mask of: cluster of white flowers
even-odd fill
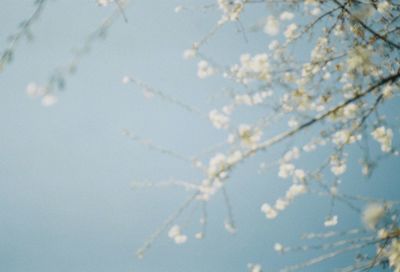
[[[316,150],[317,148],[317,146],[325,146],[326,144],[326,140],[321,138],[314,138],[312,139],[302,147],[302,150],[305,152],[312,152]]]
[[[332,49],[329,47],[328,40],[326,37],[320,37],[317,41],[317,43],[313,50],[311,52],[311,62],[317,63],[318,62],[325,60],[326,58],[327,53],[330,53]]]
[[[209,119],[214,126],[215,128],[220,129],[222,128],[225,129],[229,127],[229,124],[230,118],[226,115],[217,111],[218,110],[211,110],[209,113]]]
[[[363,212],[362,216],[362,220],[366,227],[370,229],[375,229],[381,220],[385,215],[386,211],[386,209],[384,205],[379,203],[372,203],[367,205]]]
[[[338,221],[338,216],[336,215],[332,216],[331,216],[327,218],[324,222],[324,226],[327,227],[331,227],[337,225]]]
[[[346,172],[347,168],[347,160],[345,155],[344,155],[341,157],[339,157],[339,156],[335,154],[330,157],[330,161],[331,171],[334,175],[338,176],[341,175]]]
[[[195,57],[197,53],[197,50],[194,48],[189,48],[191,49],[186,49],[183,53],[182,57],[187,60],[190,59],[191,59]]]
[[[374,70],[374,66],[371,60],[372,58],[373,52],[371,47],[357,46],[354,48],[348,53],[347,66],[349,72],[361,72],[365,74],[370,72]]]
[[[238,133],[240,140],[242,146],[245,147],[252,148],[252,149],[256,148],[258,143],[260,140],[262,135],[262,131],[258,128],[256,127],[252,127],[249,125],[245,124],[241,124],[238,129]]]
[[[280,16],[280,20],[284,21],[288,21],[292,20],[295,16],[292,12],[285,11],[281,13]]]
[[[230,168],[236,164],[241,160],[242,160],[243,156],[242,151],[236,150],[227,155],[220,153],[215,154],[210,160],[207,168],[207,172],[208,178],[203,180],[200,186],[199,191],[200,193],[197,198],[199,200],[206,201],[214,194],[223,186],[223,182],[228,176],[228,172]]]
[[[187,242],[187,236],[182,234],[181,229],[178,225],[175,225],[171,227],[168,233],[168,237],[172,239],[173,239],[176,244],[182,244],[186,242]]]
[[[284,35],[289,41],[292,40],[297,37],[297,32],[298,28],[297,24],[293,23],[289,25],[288,25],[284,33]]]
[[[231,67],[230,72],[236,81],[246,84],[254,80],[266,81],[269,82],[271,78],[270,70],[271,70],[267,54],[263,53],[264,54],[258,54],[252,57],[250,54],[242,54],[240,57],[240,64],[236,64]]]
[[[338,24],[334,27],[333,34],[338,37],[343,37],[345,34],[345,28],[343,24]]]
[[[383,127],[385,126],[381,126],[377,128],[371,133],[373,137],[373,138],[381,144],[381,150],[384,152],[390,152],[392,149],[392,143],[393,133],[392,129],[388,128]]]
[[[231,21],[238,20],[241,12],[242,12],[244,8],[244,4],[239,0],[217,0],[218,4],[218,7],[223,11],[223,15],[221,19],[220,19],[218,23],[221,24],[227,21]]]
[[[273,219],[277,217],[278,216],[278,212],[281,211],[285,210],[290,203],[297,197],[307,192],[307,188],[305,184],[293,183],[286,192],[285,196],[277,199],[273,207],[271,206],[267,203],[263,203],[261,207],[261,210],[265,215],[268,219]]]
[[[41,101],[42,105],[47,107],[50,106],[54,105],[58,100],[58,98],[54,95],[48,92],[47,88],[42,86],[40,86],[35,83],[30,83],[27,85],[26,92],[30,97],[41,97]]]
[[[279,34],[279,21],[273,16],[268,16],[266,22],[265,26],[264,27],[264,32],[269,35],[274,36],[278,34]]]
[[[377,6],[378,13],[379,12],[383,14],[384,14],[390,11],[392,8],[393,7],[392,4],[387,1],[380,1]]]
[[[251,95],[247,94],[237,95],[235,95],[234,100],[236,105],[245,105],[250,106],[260,104],[264,102],[265,98],[269,97],[273,95],[273,92],[271,91],[260,91],[262,92],[257,92]]]
[[[268,204],[267,203],[263,203],[261,207],[261,210],[265,215],[268,219],[273,219],[277,217],[278,213],[275,209]]]
[[[332,137],[332,142],[337,145],[340,146],[342,146],[346,144],[351,144],[357,141],[361,140],[361,134],[353,135],[351,131],[347,129],[343,129],[336,132]]]
[[[200,79],[203,79],[212,75],[215,73],[215,69],[206,61],[204,60],[202,60],[198,62],[198,69],[197,74]]]
[[[184,6],[181,5],[177,5],[174,9],[175,14],[176,13],[179,13],[184,10]]]
[[[251,272],[262,272],[262,266],[259,264],[255,264],[249,263],[248,266],[248,271]]]
[[[209,162],[208,171],[208,177],[211,178],[217,178],[222,179],[226,178],[227,174],[227,170],[232,166],[239,162],[243,157],[242,151],[236,150],[227,156],[221,153],[218,153],[211,158]]]
[[[114,1],[112,0],[96,0],[97,4],[100,6],[104,7],[108,5],[112,2]]]
[[[274,16],[271,15],[266,18],[266,22],[264,26],[264,32],[269,35],[274,36],[278,35],[280,30],[280,23],[278,19]],[[279,19],[282,21],[289,21],[293,19],[294,18],[294,14],[288,11],[285,11],[280,14]]]
[[[278,175],[281,178],[285,179],[289,177],[292,177],[294,183],[300,182],[304,182],[306,177],[306,172],[302,169],[296,169],[295,165],[291,162],[294,160],[299,158],[300,154],[300,149],[296,147],[293,147],[292,149],[285,153],[283,157],[280,162],[280,165]]]
[[[291,163],[288,163],[284,162],[280,164],[279,173],[278,171],[278,176],[285,179],[292,175],[294,175],[293,174],[295,170],[295,165]]]
[[[285,249],[283,245],[279,243],[275,243],[274,246],[274,250],[279,253],[282,253],[286,250]]]
[[[393,239],[391,243],[389,252],[388,253],[388,257],[390,268],[391,266],[394,270],[394,272],[400,272],[400,241],[397,239]]]
[[[227,158],[224,154],[220,153],[217,153],[215,156],[210,159],[209,163],[208,172],[208,176],[211,178],[217,177],[222,178],[224,178],[227,174],[226,170],[228,166]]]
[[[235,234],[236,233],[236,229],[232,222],[229,220],[225,220],[224,223],[224,227],[227,232],[231,234]]]
[[[127,75],[126,75],[124,76],[123,76],[122,80],[121,80],[123,84],[127,84],[131,82],[131,78]]]
[[[392,84],[389,84],[385,85],[385,86],[382,91],[383,97],[386,99],[392,98],[394,93],[394,89]]]
[[[343,117],[346,119],[351,119],[357,116],[357,114],[359,110],[359,106],[356,104],[354,103],[350,103],[344,107],[343,108]]]
[[[291,112],[295,110],[302,112],[309,110],[317,110],[317,105],[313,102],[312,101],[312,96],[303,88],[298,88],[290,93],[286,93],[282,96],[281,101],[282,107],[285,112]]]

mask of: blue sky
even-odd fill
[[[269,271],[275,271],[286,264],[301,260],[306,255],[296,254],[279,257],[272,249],[274,242],[297,244],[302,231],[323,231],[323,219],[329,209],[329,201],[314,197],[301,199],[274,222],[267,221],[259,209],[260,204],[279,195],[286,188],[277,181],[276,172],[260,176],[256,174],[257,164],[251,161],[236,171],[228,190],[238,228],[237,235],[229,235],[223,227],[226,210],[221,194],[208,203],[209,224],[207,236],[202,242],[191,238],[187,244],[177,247],[164,235],[156,242],[143,260],[136,259],[134,254],[144,241],[187,197],[188,193],[176,188],[132,190],[131,183],[136,180],[161,181],[172,177],[198,182],[202,175],[185,163],[152,151],[123,135],[122,130],[128,129],[154,142],[188,156],[194,155],[212,144],[224,141],[226,135],[214,129],[206,119],[158,99],[145,99],[135,85],[122,85],[121,80],[124,75],[132,75],[171,95],[196,107],[204,113],[222,104],[210,97],[221,92],[225,82],[217,78],[201,81],[196,78],[196,62],[182,60],[182,52],[211,29],[220,14],[214,11],[189,11],[175,15],[174,10],[179,1],[134,1],[126,11],[128,23],[118,20],[111,28],[105,40],[95,43],[91,52],[82,59],[76,74],[68,78],[65,91],[56,93],[60,101],[52,107],[42,107],[39,101],[26,96],[25,89],[30,82],[45,83],[55,68],[65,64],[71,59],[73,48],[79,48],[86,37],[112,12],[112,8],[100,8],[92,1],[60,1],[49,1],[40,18],[31,28],[35,38],[30,43],[24,40],[18,45],[14,60],[0,76],[0,187],[0,270],[12,272],[80,271],[117,271],[130,272],[163,271],[167,272],[206,271],[246,271],[247,263],[260,263]],[[223,63],[235,62],[239,53],[265,50],[269,38],[249,34],[247,44],[232,25],[224,29],[205,48],[210,55],[215,56]],[[381,166],[370,180],[364,181],[356,170],[345,176],[348,188],[380,197],[399,199],[399,192],[396,178],[399,159],[389,159]],[[17,1],[5,0],[0,11],[0,49],[6,48],[8,35],[16,31],[18,23],[33,11],[32,0]],[[359,226],[360,220],[357,215],[338,206],[341,219],[338,229]],[[351,260],[348,256],[306,271],[329,271],[332,267],[344,265]],[[189,232],[194,233],[198,227],[199,214],[195,213],[189,223]],[[246,18],[261,17],[262,11],[254,11]]]

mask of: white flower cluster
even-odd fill
[[[278,211],[282,211],[298,196],[306,193],[307,189],[305,184],[306,174],[304,170],[300,169],[296,169],[295,165],[290,162],[300,157],[300,151],[296,146],[290,150],[286,152],[280,162],[280,166],[278,176],[282,178],[287,178],[291,176],[293,180],[292,184],[286,192],[284,196],[277,199],[273,207],[266,203],[262,204],[261,210],[265,215],[268,219],[273,219],[277,217]]]
[[[220,129],[222,128],[225,129],[229,127],[230,118],[226,115],[217,111],[218,110],[211,110],[209,113],[209,119],[215,128]]]
[[[335,154],[330,157],[330,161],[331,171],[334,175],[338,176],[341,175],[346,172],[347,168],[347,160],[346,155],[344,155],[341,157],[339,157],[339,156]]]
[[[286,250],[285,249],[283,245],[279,243],[275,243],[274,246],[274,250],[279,253],[282,253]]]
[[[212,75],[215,73],[215,69],[206,61],[204,60],[202,60],[198,62],[198,69],[197,74],[200,79],[203,79]]]
[[[375,140],[379,142],[381,146],[381,150],[384,152],[390,152],[392,149],[392,144],[393,132],[390,128],[386,128],[383,126],[379,126],[381,127],[376,128],[371,134]]]
[[[295,147],[285,153],[281,161],[280,162],[280,166],[278,174],[279,177],[285,179],[289,177],[292,177],[294,182],[303,182],[305,179],[306,175],[303,169],[296,169],[295,165],[292,162],[293,160],[298,159],[300,155],[300,151],[299,148]]]
[[[230,68],[230,72],[236,81],[242,83],[247,84],[254,80],[266,81],[269,82],[271,78],[270,70],[271,68],[269,62],[268,55],[264,53],[262,54],[258,54],[252,57],[250,54],[242,54],[240,57],[240,64],[235,64]]]
[[[362,214],[362,220],[366,227],[370,229],[375,229],[381,220],[385,215],[386,211],[386,207],[382,204],[378,203],[372,203],[367,205]]]
[[[187,236],[182,234],[181,232],[181,228],[177,225],[175,225],[171,227],[168,233],[168,237],[172,239],[173,239],[176,244],[182,244],[186,242],[187,242]]]
[[[274,36],[278,34],[279,34],[279,21],[273,16],[268,16],[266,22],[265,26],[264,27],[264,32],[269,35]]]
[[[297,33],[298,28],[297,24],[293,23],[289,25],[288,25],[284,33],[284,35],[287,39],[288,40],[290,41],[297,37],[298,34]]]
[[[390,249],[387,255],[388,255],[389,264],[394,270],[394,272],[400,272],[400,241],[397,239],[393,239],[390,246]]]
[[[347,61],[348,67],[349,72],[360,72],[365,73],[363,74],[370,73],[374,68],[374,66],[371,60],[373,52],[372,53],[372,48],[369,47],[357,46],[351,50],[350,50]]]
[[[220,153],[218,153],[211,158],[207,170],[208,178],[203,180],[199,190],[200,194],[198,195],[197,199],[205,201],[209,200],[210,196],[216,193],[223,185],[223,181],[228,177],[228,173],[229,169],[240,161],[243,157],[242,152],[237,150],[227,155]]]
[[[228,165],[226,156],[225,155],[221,153],[217,153],[215,156],[210,159],[208,170],[208,176],[212,178],[217,176],[220,178],[224,178],[226,175],[225,169],[226,169]]]
[[[26,93],[31,97],[41,97],[41,101],[42,105],[47,107],[50,106],[54,105],[58,100],[58,98],[54,95],[48,92],[47,88],[42,86],[40,86],[35,83],[29,83],[26,89]]]
[[[331,227],[337,225],[338,221],[338,216],[336,215],[332,216],[331,216],[327,218],[324,222],[324,226],[327,227]]]
[[[234,100],[235,98],[235,104],[238,105],[245,105],[250,106],[260,104],[264,102],[265,98],[272,96],[273,92],[271,91],[260,91],[262,92],[257,92],[251,95],[247,94],[239,95],[235,95]]]
[[[361,134],[355,135],[352,134],[352,131],[351,131],[347,129],[343,129],[336,132],[332,137],[332,141],[335,145],[340,146],[342,146],[346,144],[351,144],[357,141],[361,140]]]
[[[323,61],[326,59],[327,54],[331,52],[332,50],[329,46],[328,39],[325,37],[320,37],[317,41],[317,43],[313,50],[311,52],[311,62],[315,63]]]
[[[384,14],[388,12],[393,8],[392,4],[387,1],[380,1],[377,6],[377,8],[378,12]]]
[[[283,109],[286,112],[291,112],[295,110],[299,111],[300,112],[304,112],[304,111],[316,109],[318,107],[312,101],[312,97],[305,89],[301,88],[300,88],[293,91],[289,94],[290,93],[285,93],[282,97],[281,102]]]
[[[280,198],[277,199],[274,206],[273,207],[271,206],[267,203],[263,203],[261,206],[261,210],[265,215],[268,219],[273,219],[277,217],[279,211],[282,211],[287,208],[288,205],[298,196],[303,194],[307,192],[307,187],[303,184],[292,184],[287,191],[284,197]]]
[[[264,32],[269,35],[271,36],[275,36],[279,34],[280,28],[280,23],[278,19],[273,16],[269,16],[266,18],[266,22],[264,26]],[[293,19],[294,18],[294,14],[290,12],[286,11],[285,11],[280,14],[279,19],[282,21],[289,21]],[[290,33],[297,29],[297,25],[293,24],[292,24],[290,25],[289,25],[285,33],[284,34],[287,38],[289,35],[291,39],[294,34],[295,33]]]
[[[269,219],[273,219],[277,217],[279,211],[285,210],[288,205],[298,196],[303,194],[307,192],[307,188],[304,182],[306,178],[306,174],[303,169],[298,169],[290,162],[299,158],[300,154],[299,148],[295,147],[285,153],[285,154],[281,160],[279,170],[278,176],[282,178],[287,178],[291,175],[293,179],[293,183],[286,192],[284,196],[277,199],[275,202],[274,206],[272,206],[267,203],[261,204],[261,210],[265,215]]]
[[[255,149],[262,136],[262,132],[259,128],[255,127],[251,127],[250,125],[245,124],[241,124],[238,129],[239,139],[240,137],[241,144],[243,147],[247,147],[253,149]]]
[[[198,51],[194,48],[189,48],[191,49],[187,49],[183,52],[182,57],[187,60],[190,59],[194,58],[196,56],[197,52]]]
[[[262,272],[262,266],[259,264],[255,264],[249,263],[248,266],[248,271],[251,272]]]
[[[100,6],[104,7],[108,5],[112,2],[114,1],[112,0],[96,0],[97,4]]]
[[[243,11],[244,5],[241,0],[217,0],[218,6],[223,12],[223,16],[222,17],[218,23],[221,24],[227,21],[231,21],[238,20],[241,12]]]

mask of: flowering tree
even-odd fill
[[[235,233],[236,229],[228,193],[226,189],[237,168],[251,160],[258,163],[260,172],[275,172],[278,179],[286,180],[286,191],[274,199],[267,199],[259,205],[267,220],[273,220],[296,202],[296,198],[315,195],[330,199],[331,208],[322,222],[326,228],[336,227],[340,218],[334,211],[338,202],[362,217],[363,225],[359,228],[341,231],[313,232],[302,235],[305,240],[319,239],[321,244],[292,247],[276,243],[273,247],[279,254],[323,248],[329,252],[281,269],[287,271],[303,269],[350,251],[356,253],[354,263],[338,268],[342,271],[366,271],[380,267],[400,271],[400,232],[397,200],[383,199],[360,195],[356,192],[342,189],[342,176],[350,170],[348,164],[356,159],[359,163],[358,171],[368,178],[380,162],[387,157],[400,155],[394,140],[399,129],[397,111],[388,109],[398,102],[400,70],[400,2],[393,0],[220,0],[194,9],[217,10],[221,16],[210,32],[182,53],[185,60],[197,60],[197,75],[200,81],[212,77],[222,77],[228,87],[219,107],[208,111],[207,117],[212,126],[226,134],[226,142],[215,146],[200,155],[188,157],[154,144],[127,130],[125,135],[149,148],[186,161],[200,172],[197,183],[173,180],[159,183],[135,182],[134,187],[177,186],[189,191],[189,197],[144,243],[136,253],[141,259],[161,235],[166,234],[175,244],[183,244],[189,241],[189,232],[178,221],[188,208],[198,202],[201,212],[200,220],[201,230],[193,234],[195,239],[203,239],[206,235],[208,204],[216,194],[222,194],[229,212],[224,224],[228,233]],[[49,106],[57,102],[57,91],[63,88],[68,77],[74,73],[82,57],[89,51],[96,40],[102,38],[115,19],[122,16],[126,19],[125,10],[128,6],[125,1],[97,0],[100,6],[115,8],[115,12],[97,29],[92,33],[70,63],[56,70],[46,85],[30,84],[27,88],[28,95],[41,97],[43,105]],[[213,40],[221,30],[232,24],[245,41],[250,34],[268,38],[268,44],[263,52],[244,52],[228,63],[221,63],[216,56],[209,56],[205,45],[212,46]],[[123,84],[136,84],[147,97],[157,97],[188,112],[202,114],[196,108],[167,93],[158,90],[132,76],[123,76]],[[3,51],[0,63],[3,70],[11,60],[16,46],[22,36],[30,33],[29,28],[41,11],[46,1],[37,1],[34,14],[21,25],[20,31],[12,36],[9,48]],[[259,264],[249,264],[249,271],[260,272],[264,268]],[[176,14],[193,8],[184,4],[175,8]],[[260,9],[264,13],[259,19],[251,15]],[[330,237],[333,241],[325,242]]]

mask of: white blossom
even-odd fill
[[[384,152],[390,152],[392,148],[392,143],[393,133],[391,129],[390,128],[386,128],[383,126],[379,126],[381,127],[376,128],[371,134],[375,140],[379,142],[381,145],[381,150]]]
[[[262,272],[262,266],[259,264],[248,264],[248,268],[249,270],[247,271],[252,272]]]
[[[362,220],[366,226],[370,229],[375,229],[378,224],[379,224],[380,220],[384,217],[385,213],[385,206],[379,203],[370,203],[364,210],[362,216]]]
[[[41,100],[42,105],[48,107],[54,105],[58,100],[58,99],[55,95],[51,94],[47,94],[42,97],[42,102]]]
[[[282,178],[287,178],[293,174],[295,169],[295,166],[293,164],[289,163],[281,163],[280,166],[278,176]]]
[[[182,55],[185,60],[186,58],[186,60],[194,58],[196,56],[197,52],[195,49],[186,49],[183,53],[183,55]]]
[[[278,34],[279,32],[279,21],[273,16],[268,16],[267,19],[266,23],[264,27],[264,32],[269,35],[274,36]]]
[[[214,157],[211,158],[209,163],[208,172],[209,177],[213,177],[220,174],[224,172],[224,171],[228,165],[226,156],[225,155],[221,153],[217,153]]]
[[[391,243],[389,252],[388,253],[389,264],[394,270],[394,272],[400,272],[400,241],[397,239],[393,239]]]
[[[114,1],[112,0],[98,0],[96,1],[98,5],[104,7],[108,5],[112,2]]]
[[[284,251],[284,247],[283,245],[279,243],[275,243],[274,246],[274,250],[279,253],[283,253]]]
[[[198,64],[198,69],[197,74],[200,79],[203,79],[210,76],[214,74],[215,72],[214,68],[211,66],[210,66],[208,62],[204,60],[200,60]]]
[[[272,51],[278,49],[280,44],[279,45],[279,41],[275,40],[274,40],[270,42],[268,46],[268,49]]]
[[[238,133],[241,141],[241,144],[245,147],[254,148],[260,140],[262,135],[262,131],[258,128],[256,127],[252,127],[249,125],[245,124],[241,124],[238,129]]]
[[[266,203],[264,203],[263,205],[262,203],[261,210],[265,215],[268,219],[272,219],[276,218],[278,214],[277,211],[268,204]]]
[[[334,175],[338,176],[344,174],[347,169],[346,160],[343,158],[339,158],[338,156],[334,155],[330,157],[330,160],[331,170]]]
[[[131,80],[129,76],[123,76],[122,81],[123,84],[128,84]]]
[[[286,11],[282,12],[280,16],[280,20],[284,21],[287,20],[292,20],[294,18],[294,14],[291,12]]]
[[[229,117],[221,113],[216,110],[211,110],[209,113],[209,119],[214,126],[215,128],[219,129],[223,128],[224,129],[228,128],[230,119],[229,118]]]
[[[392,6],[389,2],[385,0],[386,1],[382,1],[378,3],[377,8],[378,12],[382,13],[383,14],[389,12],[392,7]]]
[[[187,236],[182,234],[181,231],[180,227],[177,225],[175,225],[171,227],[168,233],[168,237],[172,239],[173,239],[176,244],[182,244],[186,242],[187,240]]]
[[[289,25],[286,29],[284,33],[284,35],[288,40],[292,40],[296,35],[296,31],[298,28],[297,24],[293,23]]]
[[[307,189],[305,185],[303,184],[294,184],[290,186],[290,187],[286,193],[286,197],[288,200],[292,200],[299,195],[306,193]]]
[[[312,14],[310,15],[316,16],[320,14],[321,13],[321,9],[318,7],[316,7],[312,9],[310,13]]]
[[[332,216],[328,218],[324,221],[324,226],[327,227],[331,227],[337,225],[338,221],[338,217],[339,216],[335,215],[333,216]]]
[[[361,46],[357,46],[349,52],[347,62],[349,71],[359,71],[364,73],[368,73],[372,69],[373,65],[371,60],[372,54],[372,52],[370,48]]]

